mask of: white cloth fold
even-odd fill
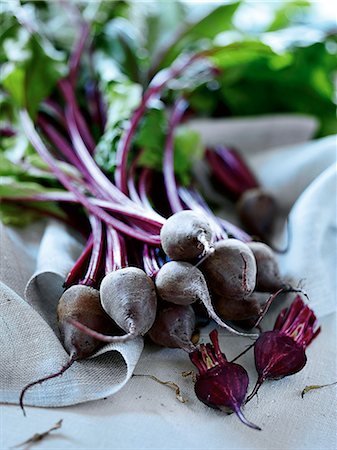
[[[26,384],[58,371],[67,361],[69,357],[58,338],[56,322],[56,304],[63,291],[62,285],[65,276],[72,266],[82,247],[65,226],[55,221],[49,221],[42,235],[30,234],[30,242],[26,232],[26,239],[32,248],[40,248],[35,262],[34,251],[26,253],[22,251],[20,241],[15,232],[2,226],[1,233],[1,245],[2,253],[0,295],[0,335],[1,339],[0,372],[1,387],[0,402],[7,403],[18,403],[21,390]],[[65,406],[110,396],[122,388],[130,378],[138,361],[143,348],[143,338],[138,338],[127,343],[106,345],[89,359],[75,362],[62,376],[33,387],[26,392],[25,405],[44,406]],[[31,277],[31,272],[36,263],[37,270]],[[26,301],[22,298],[25,284]],[[39,230],[44,230],[40,223]]]

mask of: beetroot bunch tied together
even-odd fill
[[[198,369],[199,373],[196,378],[195,393],[199,400],[211,408],[219,409],[225,412],[234,412],[245,425],[257,430],[262,430],[258,426],[248,421],[243,414],[241,409],[243,405],[253,398],[264,381],[279,379],[299,372],[305,365],[307,360],[305,352],[306,348],[320,332],[315,314],[303,301],[298,294],[289,308],[284,308],[277,317],[273,330],[262,333],[253,345],[254,347],[255,364],[258,375],[257,382],[250,395],[246,398],[247,389],[249,384],[249,378],[245,369],[240,365],[233,362],[228,362],[225,355],[221,351],[218,340],[218,333],[215,329],[209,335],[212,344],[200,344],[197,349],[190,353],[190,360]]]

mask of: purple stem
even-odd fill
[[[93,237],[91,233],[85,247],[80,256],[76,262],[67,276],[63,286],[67,290],[72,284],[77,284],[81,277],[88,260],[90,254],[91,254],[93,246]]]
[[[59,82],[59,86],[64,97],[69,107],[71,107],[76,125],[76,129],[78,126],[79,133],[91,153],[95,150],[96,145],[83,116],[76,100],[76,96],[72,84],[66,79],[64,79]],[[68,128],[69,128],[69,124],[67,122]]]
[[[147,225],[152,228],[159,232],[162,226],[165,222],[165,219],[161,219],[161,221],[154,219],[148,214],[147,216],[124,206],[104,200],[91,197],[87,197],[88,201],[102,209],[126,216],[131,219],[134,219],[137,223],[141,222],[142,226]],[[49,201],[69,203],[80,203],[76,196],[70,192],[60,191],[48,192],[25,196],[15,198],[15,201]],[[13,200],[2,195],[2,199],[9,201]]]
[[[92,287],[96,287],[98,280],[97,280],[100,267],[100,263],[102,259],[103,241],[103,237],[102,222],[95,215],[90,215],[89,218],[92,230],[93,243],[92,247],[92,251],[87,271],[84,277],[79,284],[80,284]]]
[[[143,250],[143,258],[144,268],[147,275],[154,278],[160,269],[160,267],[158,264],[155,253],[154,249],[149,246],[145,244]]]
[[[69,132],[73,146],[77,156],[81,162],[81,163],[86,169],[86,177],[89,182],[96,185],[101,197],[107,199],[114,199],[113,195],[109,195],[110,190],[110,183],[107,178],[103,174],[93,159],[90,153],[81,137],[80,133],[77,127],[76,121],[74,115],[74,110],[71,108],[66,108],[66,116],[68,127]]]
[[[192,210],[198,211],[207,216],[207,217],[210,222],[216,239],[219,240],[225,239],[227,236],[222,229],[218,223],[218,219],[209,208],[206,202],[202,203],[199,197],[195,198],[196,192],[190,190],[186,188],[179,187],[178,191],[181,198],[187,207]]]
[[[152,169],[147,168],[143,168],[139,178],[139,193],[142,203],[148,211],[149,210],[154,211],[147,194],[151,180],[152,175],[151,170]]]
[[[129,173],[128,184],[130,196],[134,202],[145,207],[147,214],[150,212],[152,217],[156,220],[162,225],[167,221],[156,211],[155,211],[149,200],[147,192],[150,184],[152,175],[152,171],[148,168],[144,168],[141,173],[139,180],[139,192],[138,192],[134,182],[136,165],[142,153],[142,150],[133,161],[131,165]]]
[[[106,232],[107,244],[106,261],[105,270],[106,274],[122,268],[123,267],[122,254],[122,249],[121,244],[118,233],[111,227],[107,227]]]
[[[221,157],[217,153],[213,151],[206,152],[206,157],[210,165],[215,176],[221,183],[223,185],[233,194],[236,198],[241,196],[241,194],[247,189],[239,181],[229,168],[225,166],[223,161]]]
[[[58,103],[52,99],[48,98],[50,99],[46,99],[43,103],[43,110],[55,118],[65,129],[67,128],[66,121],[64,114],[62,109]]]
[[[60,169],[52,156],[44,144],[36,131],[27,111],[28,110],[22,110],[20,114],[23,127],[28,138],[35,149],[50,167],[55,175],[64,186],[68,190],[73,193],[78,200],[91,214],[95,215],[106,223],[114,227],[123,233],[141,241],[156,245],[160,244],[160,235],[151,235],[135,229],[112,217],[99,207],[92,204],[84,194],[74,186],[68,176]]]
[[[253,241],[252,240],[251,236],[242,230],[242,229],[228,221],[222,218],[218,218],[223,228],[226,232],[227,233],[232,236],[236,239],[240,240],[245,243]]]
[[[38,118],[37,123],[44,133],[55,147],[60,150],[66,159],[82,173],[87,177],[89,176],[84,165],[81,162],[74,153],[72,148],[67,140],[51,125],[40,115]]]
[[[169,203],[173,213],[181,211],[184,209],[179,197],[177,187],[174,170],[174,133],[175,129],[182,119],[184,113],[189,105],[184,98],[179,98],[175,103],[172,110],[169,121],[168,130],[164,151],[163,168],[164,182]]]
[[[138,162],[143,153],[143,150],[140,150],[137,155],[133,160],[131,163],[129,173],[127,184],[130,198],[136,203],[142,206],[142,202],[140,197],[137,191],[135,183],[136,170]]]
[[[72,85],[75,86],[79,67],[81,58],[89,35],[90,29],[89,25],[86,23],[81,23],[81,29],[79,38],[71,55],[69,65],[70,69],[69,78]]]
[[[94,50],[91,44],[89,51],[89,67],[93,81],[92,82],[92,88],[90,91],[89,95],[91,99],[93,114],[94,119],[100,130],[102,134],[105,128],[107,119],[106,115],[106,111],[104,107],[103,100],[102,96],[98,88],[97,79],[96,81],[95,74],[93,56],[93,52]]]
[[[116,160],[115,181],[116,185],[122,192],[127,193],[127,162],[132,140],[140,120],[141,120],[150,100],[159,95],[168,82],[178,76],[189,66],[195,61],[206,56],[205,52],[200,53],[177,59],[170,68],[162,70],[156,74],[150,83],[148,88],[144,93],[143,97],[140,104],[133,114],[130,121],[119,142],[116,153]]]
[[[216,153],[220,156],[230,169],[234,171],[240,179],[246,186],[246,189],[254,188],[259,187],[259,184],[252,172],[248,167],[246,163],[238,152],[233,149],[228,148],[223,146],[216,147]]]
[[[87,169],[90,175],[90,180],[98,185],[105,198],[110,198],[124,205],[127,205],[143,213],[145,210],[120,191],[102,172],[94,160],[92,156],[86,147],[82,139],[74,117],[74,109],[70,106],[66,112],[67,121],[69,130],[75,150],[82,163]]]

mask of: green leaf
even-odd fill
[[[3,86],[7,92],[11,94],[13,100],[19,105],[25,105],[25,70],[23,67],[17,66],[12,62],[4,63],[2,71],[1,78]]]
[[[204,151],[201,141],[201,137],[198,132],[187,127],[188,126],[180,125],[176,131],[174,141],[174,166],[176,174],[183,185],[189,185],[192,177],[192,168],[195,162],[202,159]]]
[[[27,198],[34,196],[34,195],[49,192],[58,192],[58,190],[48,188],[44,187],[40,184],[32,181],[20,181],[10,176],[0,176],[0,198],[6,199]]]
[[[138,84],[127,81],[120,83],[110,83],[105,90],[106,100],[108,103],[108,107],[107,128],[113,126],[120,121],[128,119],[131,113],[140,103],[142,94],[142,87]]]
[[[141,159],[145,161],[153,155],[159,155],[159,157],[155,156],[151,157],[157,158],[158,166],[161,165],[161,156],[165,141],[165,137],[167,130],[167,121],[164,108],[153,108],[148,110],[139,126],[138,132],[135,137],[135,144],[140,148],[145,150]]]
[[[1,151],[0,156],[0,176],[4,177],[13,176],[17,177],[18,176],[25,174],[25,172],[20,165],[14,163],[7,158],[5,156]],[[1,190],[1,185],[0,188]]]
[[[240,2],[228,3],[230,4],[221,5],[216,8],[210,13],[205,17],[193,25],[185,32],[185,36],[193,36],[193,38],[214,38],[218,34],[232,27],[232,19],[234,14],[239,6]]]
[[[119,71],[128,77],[131,81],[138,82],[141,78],[140,70],[141,62],[139,44],[139,34],[130,21],[120,17],[118,17],[108,22],[104,28],[104,32],[100,35],[99,40],[100,49],[104,53],[106,58],[112,60],[118,67]]]
[[[198,132],[182,125],[175,130],[174,141],[174,167],[175,173],[179,180],[184,185],[189,185],[191,180],[191,171],[195,161],[201,159],[203,155],[203,149],[200,136]],[[156,128],[150,126],[151,118],[143,128],[149,131],[144,133],[141,140],[137,140],[137,144],[144,149],[138,163],[140,166],[147,167],[161,171],[163,167],[164,147],[165,133],[163,129],[166,125],[166,121],[162,119],[157,121]],[[153,118],[156,116],[153,113]]]
[[[191,23],[186,26],[184,31],[179,34],[176,42],[171,45],[170,49],[166,52],[165,56],[160,63],[160,67],[165,67],[172,63],[175,58],[182,52],[188,50],[189,46],[196,46],[197,41],[204,39],[210,40],[220,33],[232,28],[232,19],[240,3],[241,2],[236,2],[218,6],[206,16],[196,22]]]
[[[64,63],[62,54],[53,49],[51,45],[48,41],[44,41],[38,36],[34,34],[30,34],[25,30],[19,30],[17,34],[17,40],[9,38],[3,43],[7,61],[1,74],[1,80],[5,89],[12,97],[17,106],[27,108],[33,118],[34,117],[41,101],[50,94],[56,83],[66,72],[66,68]]]
[[[40,214],[34,211],[25,210],[23,213],[23,209],[21,205],[10,203],[0,202],[0,220],[4,225],[11,226],[20,227],[24,227],[37,220],[41,218]]]
[[[209,56],[209,58],[218,68],[223,69],[248,63],[259,59],[260,58],[268,58],[275,55],[272,49],[268,45],[256,40],[247,40],[243,41],[235,42],[225,46],[215,48],[214,53]]]
[[[274,31],[278,30],[283,29],[291,25],[297,20],[302,19],[306,12],[311,6],[311,2],[304,0],[297,0],[293,1],[288,1],[283,4],[276,12],[274,18],[272,22],[268,27],[267,31]]]
[[[33,115],[35,114],[41,101],[49,95],[59,79],[67,73],[63,62],[54,59],[46,53],[36,38],[33,35],[30,41],[30,47],[32,51],[32,57],[25,66],[26,74],[25,80],[26,98],[26,107],[28,107],[28,111]]]
[[[167,130],[167,120],[165,112],[163,109],[153,109],[148,110],[141,123],[135,139],[135,143],[138,148],[142,149],[142,153],[138,163],[141,166],[155,169],[161,171],[163,163],[163,155],[165,142],[165,138]]]
[[[41,220],[41,217],[51,215],[60,219],[66,219],[66,215],[62,209],[58,205],[53,202],[26,202],[24,203],[0,202],[0,221],[8,226],[24,227],[37,220]]]
[[[115,166],[115,154],[118,142],[122,133],[124,125],[124,121],[128,119],[131,114],[141,101],[142,89],[140,85],[129,81],[113,82],[108,83],[102,82],[104,89],[108,106],[107,122],[105,131],[96,148],[95,155],[96,162],[104,169],[109,172],[113,171]]]

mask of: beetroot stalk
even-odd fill
[[[153,248],[152,248],[146,244],[144,246],[143,253],[143,257],[144,269],[147,275],[151,277],[152,278],[156,276],[160,269],[160,267],[156,258],[155,252]]]
[[[108,224],[114,227],[118,230],[130,236],[148,243],[156,245],[160,244],[160,237],[156,235],[151,235],[135,229],[112,217],[99,207],[95,206],[88,200],[86,196],[79,191],[72,183],[68,177],[57,165],[53,158],[41,140],[35,129],[27,111],[23,110],[21,113],[21,118],[24,129],[28,138],[36,150],[44,160],[45,160],[61,183],[70,191],[74,194],[80,203],[89,211]]]
[[[83,273],[83,272],[93,248],[93,237],[92,233],[91,233],[83,250],[80,256],[73,267],[68,274],[64,283],[63,286],[66,289],[72,285],[78,283]]]
[[[50,98],[47,98],[42,104],[42,111],[53,117],[65,130],[67,128],[66,121],[65,117],[64,116],[63,110],[59,104],[54,100]]]
[[[197,212],[200,212],[205,215],[206,214],[208,219],[211,223],[212,228],[214,233],[215,240],[221,240],[227,238],[227,234],[224,231],[219,224],[218,218],[215,216],[208,206],[205,201],[201,201],[201,196],[196,191],[182,187],[179,187],[178,191],[180,197],[187,207]]]
[[[102,172],[97,165],[82,139],[76,119],[76,112],[78,108],[76,104],[75,96],[70,83],[66,80],[62,80],[62,87],[63,93],[68,103],[68,107],[66,111],[67,124],[74,148],[78,157],[86,168],[90,175],[90,179],[98,185],[105,198],[109,198],[123,204],[128,204],[134,206],[133,202],[116,187]]]
[[[141,223],[143,228],[147,227],[159,232],[162,226],[165,222],[165,219],[158,215],[158,219],[152,219],[148,211],[143,214],[124,206],[104,200],[91,197],[87,197],[89,202],[105,210],[125,216],[131,221],[137,221],[137,223]],[[37,201],[41,202],[50,201],[66,203],[81,203],[72,192],[56,191],[54,192],[48,192],[25,196],[17,197],[14,200],[22,202],[33,201]],[[11,201],[11,198],[6,198],[6,196],[2,196],[2,200]]]
[[[62,152],[66,159],[82,173],[89,179],[89,174],[86,168],[74,153],[72,148],[70,145],[62,135],[40,115],[38,118],[37,123],[44,133],[55,147]]]
[[[168,131],[164,150],[163,169],[164,181],[166,189],[166,193],[173,213],[179,212],[184,209],[178,194],[174,170],[174,133],[175,129],[180,122],[188,106],[187,101],[183,98],[179,98],[175,103],[169,120]]]
[[[98,275],[100,267],[100,262],[102,258],[103,244],[103,235],[102,224],[100,220],[95,216],[91,215],[89,218],[92,230],[92,238],[93,240],[91,257],[87,271],[83,279],[78,283],[88,286],[92,287],[96,287],[98,282]]]
[[[69,78],[72,85],[75,86],[79,68],[81,58],[90,32],[90,28],[88,24],[82,21],[81,27],[81,31],[78,40],[72,53],[70,57],[69,69]]]
[[[185,69],[195,62],[197,59],[205,58],[206,54],[205,52],[186,57],[177,59],[170,68],[162,70],[156,74],[150,83],[148,88],[144,93],[143,97],[140,104],[133,114],[128,125],[119,141],[116,153],[116,160],[115,181],[116,185],[122,192],[127,193],[127,162],[132,140],[138,125],[151,99],[158,96],[168,82],[183,73]]]
[[[107,245],[105,273],[109,273],[127,266],[128,265],[127,256],[124,239],[111,227],[107,227],[106,232]]]

